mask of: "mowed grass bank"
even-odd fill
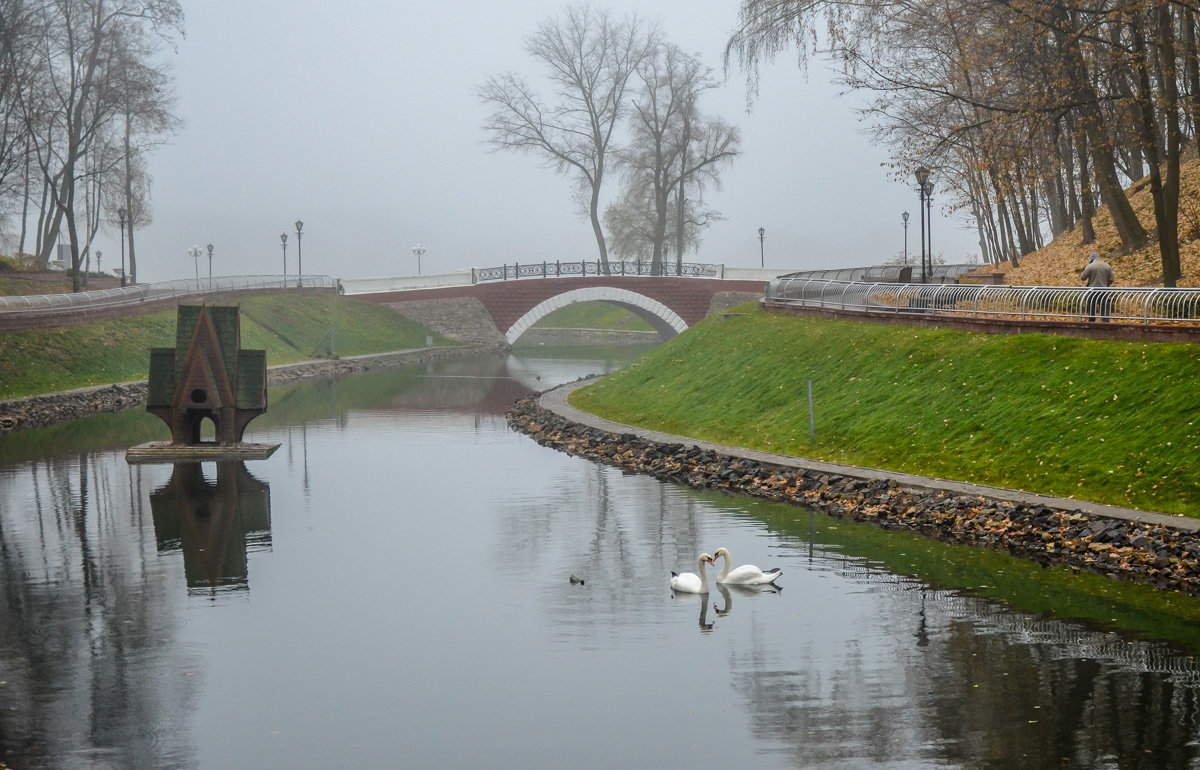
[[[708,320],[651,352],[636,364],[573,396],[572,404],[612,420],[711,441],[805,457],[967,481],[1200,517],[1200,355],[1197,345],[1132,343],[1036,335],[996,335],[773,315],[746,304],[736,315]],[[810,444],[806,386],[813,381],[816,442]]]
[[[624,331],[654,331],[650,325],[630,311],[607,302],[599,301],[591,301],[571,304],[553,311],[534,324],[534,328],[597,329]]]
[[[0,399],[4,399],[128,381],[144,380],[147,376],[150,348],[174,346],[176,312],[173,308],[142,315],[59,329],[35,330],[0,334]],[[333,349],[340,357],[422,347],[430,335],[438,345],[447,342],[423,327],[376,303],[335,296],[288,296],[276,294],[240,298],[242,348],[266,350],[268,366],[311,359],[318,346],[323,354],[329,342],[321,339],[333,328]]]

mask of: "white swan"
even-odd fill
[[[718,558],[725,558],[722,570],[716,579],[717,584],[750,585],[759,585],[772,583],[780,577],[782,573],[778,567],[765,571],[754,565],[743,565],[731,569],[732,561],[729,551],[723,547],[716,550],[713,562]]]
[[[698,566],[699,574],[691,573],[671,573],[670,586],[673,591],[688,593],[709,593],[709,588],[706,570],[706,565],[714,564],[714,558],[707,553],[702,553],[698,558]]]

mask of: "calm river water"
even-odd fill
[[[272,391],[271,412],[252,423],[246,439],[283,443],[272,459],[244,464],[126,465],[125,446],[166,436],[164,425],[138,411],[0,438],[0,758],[11,768],[366,768],[1023,767],[1200,767],[1200,676],[1197,602],[820,517],[803,510],[693,491],[560,454],[508,430],[502,413],[515,396],[620,365],[634,351],[537,352],[383,372]],[[741,562],[782,568],[781,592],[713,590],[708,596],[671,596],[669,571],[694,571],[696,554],[722,546]]]

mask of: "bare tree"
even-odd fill
[[[65,223],[70,245],[75,290],[80,289],[81,235],[77,215],[78,183],[90,174],[112,170],[109,161],[114,155],[106,152],[99,167],[85,160],[91,152],[98,151],[123,109],[122,100],[129,92],[121,78],[123,47],[135,39],[135,27],[164,39],[181,30],[182,12],[177,0],[46,0],[43,6],[48,29],[39,52],[43,76],[41,87],[26,95],[26,107],[30,122],[42,126],[40,141],[33,143],[35,162],[42,175],[48,206],[43,208],[39,223],[39,258],[45,262]]]
[[[122,163],[117,172],[119,191],[113,198],[120,202],[115,211],[109,210],[107,220],[119,228],[123,225],[128,249],[128,273],[132,283],[138,281],[134,229],[149,225],[153,219],[150,201],[150,178],[146,159],[149,152],[182,126],[182,121],[174,113],[174,96],[171,78],[167,72],[156,64],[163,40],[160,36],[149,34],[142,26],[130,25],[121,30],[122,41],[117,79],[120,95]]]
[[[739,132],[720,119],[708,119],[699,112],[698,103],[703,92],[716,86],[708,68],[695,56],[686,54],[673,44],[663,43],[638,68],[640,86],[634,98],[630,118],[630,142],[618,155],[627,192],[620,201],[627,203],[641,199],[648,209],[642,218],[648,223],[647,232],[653,271],[660,272],[669,246],[674,245],[676,260],[681,263],[685,245],[698,243],[700,229],[715,213],[703,219],[694,216],[698,207],[688,198],[693,191],[699,194],[707,182],[719,183],[719,170],[731,162],[738,152]]]
[[[600,201],[611,147],[628,106],[628,87],[635,70],[655,47],[660,36],[656,25],[644,23],[634,15],[615,20],[609,13],[586,4],[569,7],[562,15],[545,20],[525,42],[526,52],[541,65],[552,87],[553,101],[545,101],[525,78],[512,72],[490,78],[479,91],[479,98],[493,110],[484,125],[493,148],[534,153],[558,173],[573,176],[577,203],[590,219],[603,268],[608,271],[608,253],[600,213]]]

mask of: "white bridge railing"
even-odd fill
[[[890,313],[914,312],[948,314],[979,318],[996,317],[1036,320],[1054,319],[1079,321],[1097,319],[1141,323],[1200,324],[1200,288],[1113,288],[947,284],[874,283],[783,276],[768,282],[764,303]]]
[[[489,282],[522,279],[591,276],[606,275],[596,260],[589,261],[524,263],[486,268],[474,268],[439,274],[368,278],[342,278],[337,281],[339,294],[351,295],[397,292],[471,285]],[[733,267],[720,264],[684,263],[681,273],[678,265],[671,263],[664,265],[656,272],[648,262],[622,262],[610,261],[608,275],[621,276],[709,278],[736,281],[748,281],[765,282],[793,271],[789,268]]]
[[[149,301],[179,297],[200,297],[234,292],[278,288],[335,288],[335,280],[325,275],[307,275],[302,277],[258,276],[241,276],[187,279],[84,292],[15,296],[0,296],[0,313],[62,312],[132,304]]]
[[[521,278],[538,278],[584,276],[588,275],[674,277],[701,277],[714,278],[721,277],[723,265],[692,263],[677,263],[668,260],[660,263],[611,260],[606,267],[598,260],[564,262],[560,261],[517,264],[488,268],[476,268],[472,270],[474,283],[498,280],[515,280]]]

